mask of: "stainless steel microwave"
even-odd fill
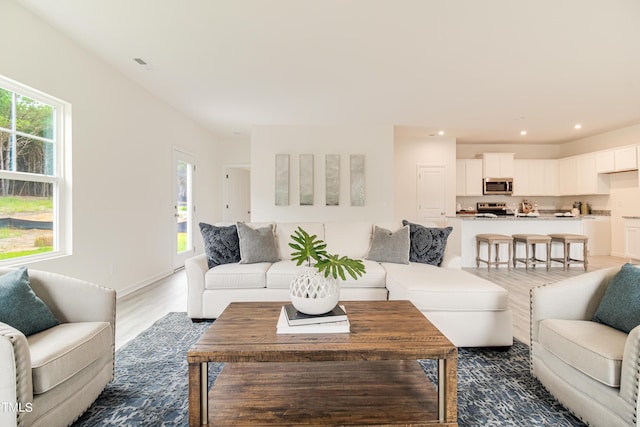
[[[513,191],[513,178],[483,178],[483,194],[488,195],[511,195]]]

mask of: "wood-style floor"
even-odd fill
[[[539,265],[534,268],[525,269],[524,264],[518,263],[518,267],[508,270],[506,266],[502,266],[498,269],[492,268],[489,272],[485,265],[478,268],[464,268],[464,270],[491,281],[507,289],[509,293],[509,303],[513,316],[514,337],[528,346],[530,330],[530,303],[529,292],[532,287],[555,282],[585,273],[584,267],[580,265],[572,265],[564,272],[560,264],[554,262],[548,272],[543,265]],[[629,260],[626,259],[608,256],[589,256],[587,271],[593,271],[609,267],[620,267]]]
[[[166,278],[143,289],[118,299],[117,304],[116,329],[116,349],[120,348],[169,312],[186,312],[187,284],[185,271],[181,270]],[[552,267],[548,273],[543,266],[531,267],[527,273],[523,265],[519,264],[518,268],[509,270],[503,266],[498,269],[492,268],[490,272],[484,267],[478,268],[465,268],[465,270],[491,281],[509,290],[509,304],[513,312],[514,332],[514,337],[527,345],[529,338],[529,291],[532,287],[557,281],[584,273],[582,266],[571,266],[567,271],[563,271],[561,267]],[[627,259],[605,256],[590,256],[589,260],[588,271],[614,266],[622,266]]]

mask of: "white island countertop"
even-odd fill
[[[485,217],[470,215],[458,215],[454,217],[447,217],[447,223],[454,228],[448,239],[447,244],[448,249],[462,257],[462,267],[476,267],[476,235],[485,233],[509,235],[518,234],[541,234],[545,235],[557,233],[583,234],[583,220],[587,220],[590,216],[579,216],[571,217],[548,215],[541,215],[537,217],[521,216],[516,217],[512,216]],[[578,245],[572,245],[571,250],[572,256],[580,259],[582,248]],[[561,245],[552,245],[552,257],[561,257]],[[500,254],[500,259],[504,260],[508,257],[506,245],[501,245]],[[518,257],[524,256],[524,245],[518,245]],[[486,245],[481,245],[481,257],[486,259]],[[543,245],[538,245],[539,255],[543,256]]]

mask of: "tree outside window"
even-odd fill
[[[60,251],[58,214],[60,210],[58,204],[61,199],[60,191],[62,178],[59,152],[61,137],[60,121],[64,108],[53,99],[48,103],[45,95],[33,96],[15,89],[10,84],[8,88],[3,87],[4,80],[0,75],[0,261]]]

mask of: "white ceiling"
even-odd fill
[[[640,123],[640,1],[634,0],[163,0],[15,0],[134,80],[227,140],[250,138],[251,125],[395,125],[405,134],[431,135],[441,130],[461,143],[559,143]],[[139,66],[132,58],[143,58],[149,65]],[[578,122],[584,126],[580,131],[573,128]]]

